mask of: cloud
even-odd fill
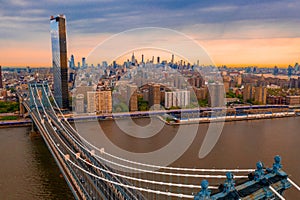
[[[227,40],[225,39],[217,40],[212,40],[202,41],[202,44],[207,50],[212,57],[212,58],[218,65],[222,65],[226,64],[230,66],[249,65],[257,65],[263,67],[272,67],[276,65],[283,67],[287,67],[288,64],[293,64],[299,61],[299,52],[300,38],[272,38],[270,39],[241,39],[243,40],[235,39]]]
[[[275,0],[262,0],[248,1],[232,0],[224,1],[218,0],[214,1],[184,0],[162,0],[158,1],[136,0],[127,1],[123,0],[89,0],[85,1],[77,0],[72,1],[44,0],[39,1],[33,0],[3,0],[0,9],[0,26],[1,30],[0,35],[1,48],[4,48],[6,43],[10,41],[21,41],[26,40],[28,45],[42,41],[49,42],[49,16],[61,13],[66,14],[68,33],[69,38],[78,38],[78,40],[72,40],[73,46],[80,46],[75,43],[81,44],[80,38],[90,35],[106,35],[113,34],[134,28],[145,27],[161,27],[174,29],[185,33],[191,35],[199,41],[204,40],[226,39],[227,40],[241,39],[270,38],[300,38],[300,29],[299,25],[300,21],[300,1],[294,0],[287,1]]]
[[[29,5],[27,4],[29,3],[24,0],[10,0],[10,3],[16,6],[24,6]]]
[[[45,19],[38,22],[44,22],[48,19],[50,15],[54,15],[57,13],[64,13],[67,17],[68,23],[74,31],[83,33],[96,32],[111,32],[113,33],[133,28],[147,26],[157,26],[177,29],[186,26],[191,26],[199,24],[226,24],[244,20],[251,21],[270,20],[272,19],[280,21],[284,19],[289,20],[299,20],[299,12],[300,4],[296,0],[287,2],[283,1],[252,1],[252,3],[248,3],[232,0],[224,2],[219,0],[214,2],[206,1],[179,1],[163,0],[159,2],[152,2],[140,0],[124,1],[108,0],[98,1],[94,0],[82,1],[76,0],[71,2],[69,1],[38,1],[29,0],[25,2],[19,0],[7,1],[3,6],[3,17],[16,17],[33,18],[38,17]],[[15,4],[22,5],[21,7],[16,7]],[[2,21],[1,23],[10,23]]]
[[[197,11],[202,12],[230,12],[238,9],[238,6],[228,6],[224,5],[226,6],[218,6],[206,7],[198,9]]]

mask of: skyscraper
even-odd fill
[[[75,69],[75,62],[74,55],[71,55],[70,63],[69,66],[71,69]]]
[[[86,66],[86,58],[84,57],[82,57],[82,67],[85,68]]]
[[[52,52],[52,62],[53,68],[54,84],[54,95],[59,107],[62,108],[69,108],[69,104],[68,83],[68,77],[67,54],[66,34],[65,15],[59,15],[55,17],[51,16],[50,21],[51,34]]]
[[[275,66],[273,71],[273,75],[277,76],[279,72],[279,70],[277,66]]]
[[[135,53],[132,54],[131,63],[133,65],[135,65],[136,61],[134,54]]]

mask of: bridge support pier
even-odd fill
[[[20,116],[24,116],[25,112],[25,107],[24,107],[22,98],[19,98],[19,110]]]
[[[31,128],[29,135],[31,137],[35,137],[40,135],[36,126],[34,123],[32,123]]]

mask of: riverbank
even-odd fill
[[[167,125],[173,125],[192,124],[210,123],[219,122],[229,122],[236,121],[255,120],[268,119],[277,118],[294,117],[299,116],[294,113],[296,112],[280,112],[282,113],[262,114],[252,114],[244,115],[236,116],[238,115],[232,116],[221,116],[207,117],[193,118],[185,119],[167,120],[160,116],[156,116]]]
[[[163,122],[168,125],[194,124],[208,123],[221,122],[244,121],[245,120],[255,120],[266,119],[279,118],[292,117],[299,116],[294,112],[279,112],[281,113],[261,114],[255,114],[227,116],[202,117],[196,118],[180,119],[172,120],[168,120],[158,114],[156,117]],[[32,120],[30,119],[25,119],[21,118],[17,120],[6,120],[0,121],[0,128],[18,127],[22,127],[31,126],[32,124]],[[100,120],[113,120],[115,119],[111,117],[107,118],[103,118],[100,116],[84,116],[86,117],[80,116],[82,117],[69,117],[66,119],[70,122],[79,121],[94,121],[95,119]],[[123,120],[124,119],[128,117],[135,118],[147,118],[150,116],[133,116],[135,117],[130,116],[123,117]]]
[[[32,122],[31,119],[20,119],[16,120],[10,120],[0,121],[0,128],[5,128],[16,127],[20,127],[31,126]]]

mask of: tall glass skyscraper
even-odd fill
[[[67,54],[66,33],[66,29],[65,16],[63,15],[59,15],[55,17],[51,16],[50,21],[51,34],[52,52],[53,77],[54,79],[54,95],[57,102],[60,108],[69,108],[68,82],[68,77]]]

